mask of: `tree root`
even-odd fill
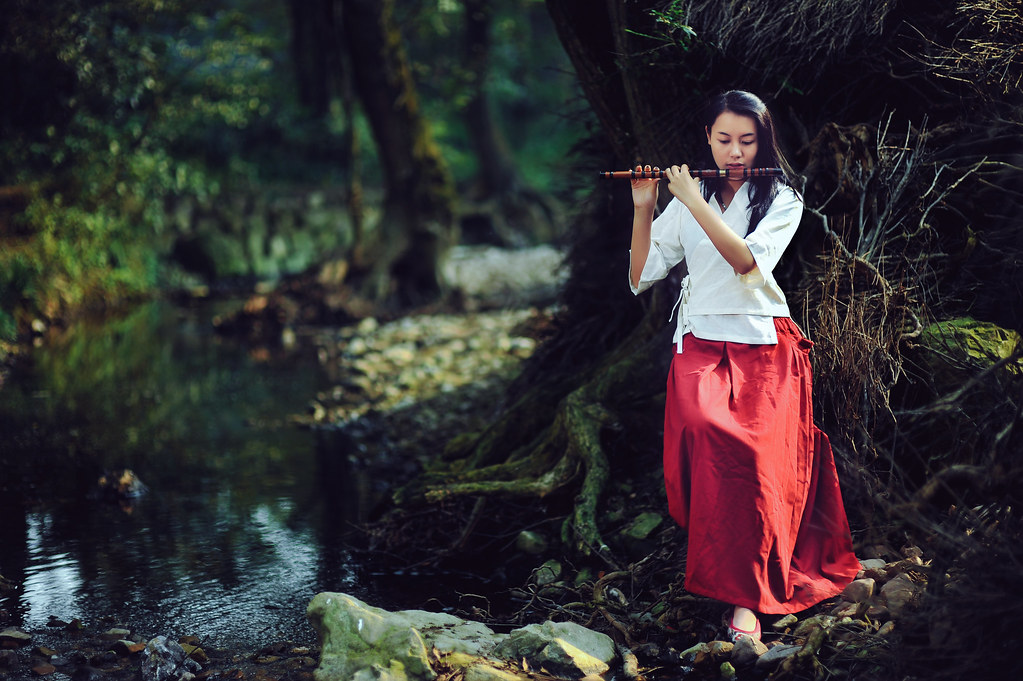
[[[449,462],[444,469],[427,472],[395,494],[395,502],[404,506],[440,503],[464,497],[542,499],[571,485],[579,484],[573,508],[562,526],[562,540],[571,554],[600,557],[611,569],[619,569],[599,530],[598,504],[610,476],[611,465],[602,440],[607,432],[620,427],[614,404],[624,404],[631,408],[656,398],[648,386],[660,386],[661,380],[650,375],[664,376],[664,362],[651,361],[651,357],[669,358],[661,338],[642,325],[598,366],[571,381],[555,378],[528,391],[485,432],[472,438],[460,438],[452,446],[458,459]],[[565,387],[572,384],[580,386],[571,391]]]

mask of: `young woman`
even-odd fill
[[[629,283],[636,294],[661,279],[684,258],[688,269],[677,304],[676,348],[667,383],[664,435],[664,474],[670,514],[688,533],[686,589],[733,605],[726,615],[728,636],[734,641],[744,635],[759,639],[762,630],[756,614],[798,612],[840,592],[861,567],[855,557],[829,442],[812,420],[810,343],[791,319],[785,297],[771,273],[798,228],[803,208],[799,195],[781,178],[694,180],[685,164],[665,170],[671,201],[654,221],[659,180],[633,179],[634,218]],[[710,160],[718,169],[788,166],[778,148],[772,118],[763,101],[748,92],[729,91],[712,100],[707,110],[705,130]]]

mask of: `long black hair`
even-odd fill
[[[703,116],[706,131],[710,131],[718,116],[725,111],[751,118],[755,123],[758,148],[753,167],[781,167],[785,173],[785,177],[758,177],[750,179],[750,221],[747,235],[753,232],[770,207],[782,186],[792,186],[793,172],[778,145],[773,119],[765,103],[757,96],[746,91],[733,90],[722,93],[707,103]],[[713,196],[719,192],[723,178],[713,178],[702,181],[703,197],[709,202]],[[709,145],[706,152],[711,167],[716,167]]]

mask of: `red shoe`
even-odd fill
[[[736,643],[740,636],[747,636],[751,638],[755,641],[761,641],[762,632],[760,623],[758,618],[754,630],[750,631],[740,629],[734,626],[734,613],[733,615],[733,619],[729,620],[727,627],[727,636],[732,643]]]

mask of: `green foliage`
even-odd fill
[[[266,194],[277,186],[303,184],[324,188],[339,185],[356,169],[366,183],[381,183],[365,118],[333,101],[326,119],[311,116],[297,100],[287,1],[269,0],[54,0],[43,7],[32,0],[9,0],[0,29],[0,90],[22,94],[0,109],[0,185],[28,187],[29,207],[20,217],[17,237],[0,229],[0,334],[11,335],[16,317],[23,324],[35,316],[59,316],[76,307],[109,303],[144,294],[165,280],[160,266],[177,239],[194,227],[168,213],[171,207],[186,204],[216,210],[232,193]],[[574,80],[540,1],[518,0],[500,4],[494,27],[490,89],[498,116],[527,178],[539,186],[549,182],[577,135],[560,110]],[[459,41],[464,8],[454,0],[428,6],[403,4],[403,35],[414,58],[423,107],[449,165],[462,182],[472,178],[476,165],[461,119],[465,88],[462,54],[451,47]],[[345,167],[348,131],[353,131],[360,152],[359,169]]]
[[[683,0],[674,0],[664,9],[652,9],[648,12],[655,20],[659,28],[664,32],[666,39],[676,44],[680,48],[686,51],[697,36],[696,31],[687,23],[686,16],[687,15]],[[631,33],[647,37],[651,36],[626,29]]]

